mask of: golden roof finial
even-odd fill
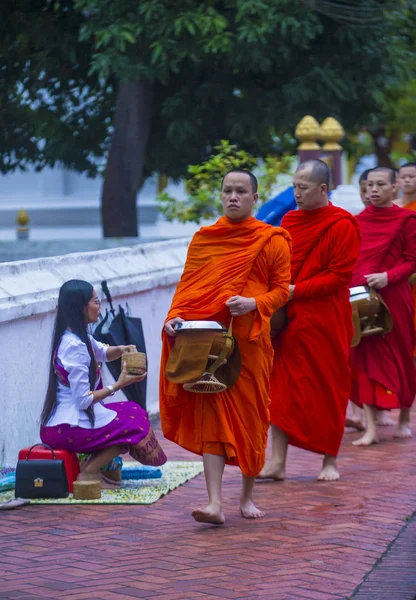
[[[301,143],[298,149],[301,150],[316,150],[321,148],[316,142],[320,137],[320,126],[318,122],[313,116],[307,115],[301,119],[297,126],[295,130],[295,136],[299,139]]]
[[[323,150],[333,151],[334,150],[342,150],[342,148],[338,142],[344,137],[345,133],[343,128],[339,122],[333,117],[327,117],[323,122],[320,127],[321,131],[321,137],[324,142]]]
[[[27,211],[23,209],[19,211],[17,215],[16,222],[20,227],[26,227],[29,223],[29,217]]]

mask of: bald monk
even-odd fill
[[[191,513],[195,521],[220,525],[224,523],[221,492],[224,464],[238,466],[242,472],[242,489],[240,499],[240,511],[244,518],[260,518],[265,514],[253,504],[252,495],[254,479],[264,465],[269,421],[269,404],[268,389],[273,353],[270,338],[270,317],[276,310],[285,305],[289,296],[290,270],[290,236],[283,229],[262,223],[251,215],[258,198],[257,181],[253,174],[244,170],[233,170],[224,177],[221,192],[222,203],[225,215],[212,226],[201,228],[191,241],[183,274],[174,296],[164,327],[160,385],[160,410],[162,429],[165,436],[185,449],[203,456],[204,469],[209,501],[205,508],[197,508]],[[242,363],[240,376],[233,387],[217,394],[198,394],[185,391],[182,386],[169,382],[165,375],[166,364],[175,333],[174,325],[184,320],[216,320],[228,325],[233,316],[233,334],[238,342]]]
[[[348,361],[353,332],[349,288],[360,245],[359,227],[355,217],[343,209],[334,207],[328,200],[330,172],[326,164],[319,160],[312,160],[301,164],[295,172],[293,182],[298,211],[292,211],[284,217],[282,224],[292,237],[293,249],[290,300],[287,306],[288,324],[276,339],[274,364],[270,384],[271,412],[272,455],[259,477],[263,479],[284,480],[287,449],[289,444],[323,455],[323,466],[317,480],[332,481],[339,478],[336,459],[343,434],[351,381]]]
[[[398,184],[402,191],[402,198],[401,203],[402,207],[406,208],[410,210],[416,211],[416,163],[408,163],[400,167],[399,172]]]
[[[402,438],[411,437],[410,423],[410,411],[416,391],[416,372],[413,362],[413,349],[415,345],[414,306],[408,277],[416,271],[416,213],[394,205],[395,187],[395,174],[391,169],[379,167],[368,173],[367,185],[371,205],[358,215],[362,236],[362,245],[358,262],[354,271],[352,286],[367,285],[378,290],[389,309],[393,322],[393,330],[384,336],[374,335],[362,339],[359,345],[351,350],[352,380],[351,400],[359,406],[364,406],[367,429],[365,435],[352,443],[358,446],[367,446],[377,442],[376,419],[376,409],[401,409],[396,436]]]

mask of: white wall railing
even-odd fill
[[[39,441],[39,421],[48,379],[48,364],[51,348],[51,341],[59,288],[68,279],[83,279],[93,284],[101,298],[101,281],[106,280],[113,297],[114,308],[127,302],[133,316],[142,318],[148,357],[147,407],[150,414],[158,413],[158,391],[161,329],[169,307],[173,293],[182,271],[189,242],[188,237],[162,242],[141,244],[130,247],[0,264],[0,463],[15,463],[19,449]],[[120,391],[111,401],[125,399]],[[107,371],[104,378],[110,378]]]

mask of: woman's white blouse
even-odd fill
[[[86,345],[72,332],[66,331],[61,339],[57,355],[57,361],[68,373],[69,387],[64,386],[61,382],[57,381],[57,407],[55,412],[48,421],[47,426],[53,426],[64,424],[91,429],[91,424],[85,410],[93,403],[93,398],[90,393],[89,370],[91,359]],[[106,407],[101,402],[95,402],[94,407],[95,420],[94,429],[102,427],[108,424],[117,416],[116,412]],[[97,341],[93,337],[89,336],[97,362],[107,362],[106,350],[107,346]],[[95,388],[96,390],[100,379],[97,379]]]

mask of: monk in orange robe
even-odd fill
[[[295,197],[299,210],[288,213],[281,222],[292,237],[293,249],[290,300],[287,306],[288,326],[276,337],[274,362],[270,385],[271,405],[272,455],[259,477],[263,479],[284,480],[287,449],[289,444],[324,455],[322,470],[317,480],[333,481],[339,478],[336,460],[343,434],[350,387],[349,351],[353,334],[352,315],[349,290],[353,269],[359,254],[360,236],[357,220],[348,212],[331,204],[328,199],[330,173],[326,164],[319,160],[312,160],[301,164],[295,173],[293,182]]]
[[[237,466],[242,470],[241,515],[246,518],[260,518],[265,514],[254,506],[252,495],[254,479],[264,465],[269,423],[269,399],[268,392],[273,352],[270,339],[270,319],[272,314],[286,303],[289,296],[291,238],[282,228],[275,228],[252,217],[252,210],[258,198],[256,178],[249,171],[233,170],[224,177],[221,193],[224,215],[212,226],[201,228],[191,241],[183,274],[177,288],[164,326],[160,384],[160,414],[164,436],[186,449],[203,456],[204,468],[209,500],[208,507],[195,509],[192,514],[196,521],[217,524],[224,523],[221,494],[224,464]],[[168,381],[165,374],[167,360],[174,340],[175,324],[184,320],[215,320],[228,325],[233,317],[233,335],[238,343],[242,361],[241,373],[235,385],[221,393],[201,394],[185,391],[182,386]]]
[[[416,372],[413,362],[413,351],[416,340],[414,326],[414,305],[408,279],[416,270],[416,213],[394,205],[395,175],[391,169],[380,167],[372,170],[368,176],[368,191],[372,204],[357,217],[362,231],[362,245],[360,255],[353,276],[353,286],[367,285],[378,290],[389,310],[393,321],[393,330],[385,335],[375,335],[363,338],[358,346],[351,350],[351,360],[353,379],[350,399],[360,406],[364,406],[367,429],[363,437],[355,441],[353,445],[366,446],[378,442],[375,417],[377,409],[401,409],[396,437],[403,438],[411,437],[410,424],[410,411],[416,392]]]
[[[416,212],[416,163],[408,163],[401,166],[399,170],[398,184],[402,191],[403,195],[402,194],[401,205],[402,207]],[[412,291],[415,307],[415,314],[414,318],[415,328],[416,330],[416,274],[412,274],[410,281],[412,285]],[[416,359],[416,347],[413,353]]]

